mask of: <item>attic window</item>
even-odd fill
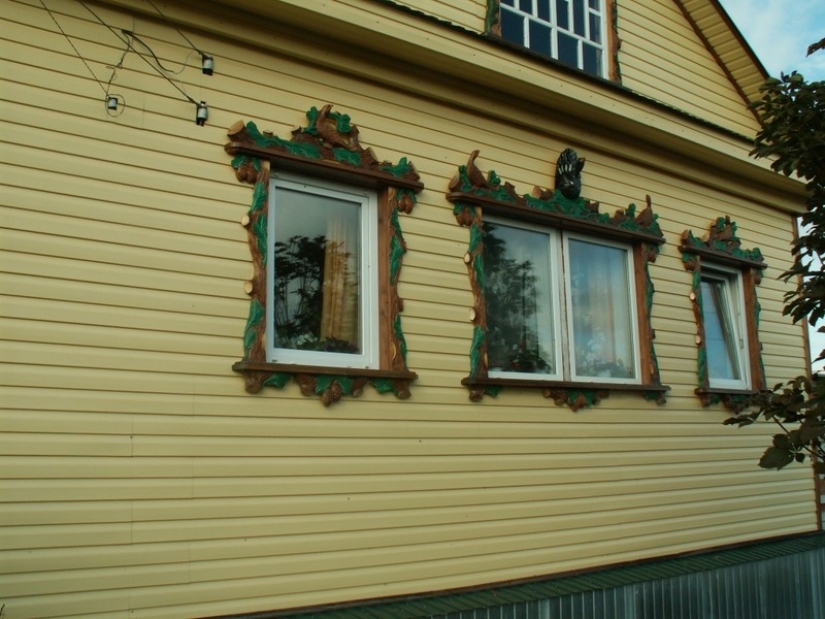
[[[490,14],[494,22],[490,28],[492,32],[507,41],[595,76],[604,77],[607,73],[607,37],[606,0],[490,0]]]

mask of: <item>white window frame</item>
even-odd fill
[[[600,60],[597,76],[604,77],[607,73],[607,51],[606,40],[608,35],[607,31],[606,4],[605,0],[598,0],[599,7],[595,9],[590,6],[590,0],[583,0],[585,16],[585,36],[580,35],[575,32],[573,8],[575,0],[569,0],[568,9],[568,22],[573,29],[566,29],[557,25],[557,0],[530,0],[530,11],[521,10],[520,6],[524,0],[500,0],[500,22],[504,20],[503,13],[508,12],[522,17],[524,26],[520,41],[510,41],[521,45],[527,49],[532,49],[530,43],[530,21],[536,22],[550,29],[550,56],[559,61],[558,34],[562,33],[577,41],[577,57],[576,68],[585,71],[584,64],[583,45],[587,44],[600,50]],[[601,37],[598,43],[592,39],[590,19],[591,15],[598,16]],[[538,3],[547,3],[549,13],[549,21],[539,17]],[[512,2],[513,6],[507,3]]]
[[[563,380],[566,362],[564,356],[562,343],[564,336],[562,326],[564,322],[564,312],[562,308],[560,282],[562,278],[562,257],[558,230],[548,228],[538,225],[496,217],[489,217],[484,222],[515,228],[520,228],[547,236],[549,258],[551,314],[553,318],[553,336],[554,348],[553,352],[556,372],[550,373],[540,373],[518,372],[499,370],[489,370],[489,376],[493,377],[536,380]]]
[[[569,244],[570,238],[593,244],[624,250],[626,255],[625,266],[625,283],[629,304],[629,326],[631,337],[630,349],[633,356],[633,376],[629,378],[617,377],[606,377],[578,376],[572,351],[568,355],[566,370],[572,382],[599,382],[623,384],[641,384],[640,342],[638,328],[638,313],[634,261],[634,248],[630,245],[597,237],[568,232],[562,233],[564,241],[564,267],[565,287],[566,291],[572,290],[572,271],[567,261],[570,255]],[[570,304],[566,301],[565,308],[566,317],[568,350],[575,351],[573,318]]]
[[[328,367],[355,368],[377,368],[379,363],[379,344],[378,311],[379,296],[378,273],[378,201],[376,192],[368,189],[282,171],[271,173],[269,192],[269,215],[267,223],[267,251],[270,258],[266,264],[267,298],[272,300],[266,306],[266,358],[268,363],[273,363]],[[274,344],[274,291],[275,277],[274,240],[276,236],[275,212],[279,208],[289,209],[289,205],[278,205],[278,188],[309,193],[340,200],[357,203],[360,207],[360,222],[361,262],[359,266],[360,287],[359,328],[361,335],[360,354],[356,354],[276,348]]]
[[[499,217],[485,218],[486,222],[538,232],[547,235],[549,245],[550,269],[551,276],[550,291],[552,305],[554,350],[557,373],[536,373],[518,372],[489,369],[489,376],[493,378],[563,381],[573,383],[603,383],[641,385],[641,358],[633,246],[615,241]],[[573,351],[574,329],[569,292],[572,288],[568,256],[570,239],[617,248],[626,251],[626,267],[625,282],[628,295],[633,377],[615,377],[577,376]]]
[[[709,388],[716,389],[747,390],[751,388],[751,375],[747,321],[745,313],[745,300],[743,276],[740,270],[703,262],[701,269],[700,280],[707,280],[721,281],[725,283],[725,293],[731,313],[730,320],[737,348],[737,363],[740,379],[713,378],[709,361],[707,367]],[[706,300],[702,297],[702,311],[704,315]],[[705,344],[705,355],[709,354],[706,342]]]

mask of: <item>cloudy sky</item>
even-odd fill
[[[719,0],[769,73],[777,77],[780,72],[789,73],[795,69],[808,80],[825,80],[825,49],[806,58],[807,47],[825,37],[825,0]]]

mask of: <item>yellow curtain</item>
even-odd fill
[[[321,329],[321,339],[333,338],[357,345],[359,341],[358,332],[358,303],[359,295],[357,230],[352,226],[347,226],[343,218],[331,217],[328,222],[325,249],[325,256]]]

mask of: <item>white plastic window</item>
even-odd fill
[[[377,305],[378,301],[377,264],[377,200],[374,192],[344,185],[285,173],[275,173],[270,181],[267,262],[267,362],[323,366],[373,368],[378,364]]]
[[[493,219],[484,223],[484,287],[486,303],[488,368],[491,376],[583,382],[638,383],[640,377],[636,299],[632,253],[629,246],[531,225]]]
[[[713,388],[722,388],[745,389],[749,388],[749,367],[743,290],[741,272],[703,265],[702,269],[700,295],[705,334],[705,352],[708,366],[709,386]]]

